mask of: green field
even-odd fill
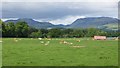
[[[3,60],[3,66],[118,66],[118,41],[116,40],[93,40],[89,38],[66,38],[68,39],[63,38],[61,39],[55,38],[51,40],[47,39],[42,39],[42,40],[26,38],[27,39],[23,38],[21,39],[19,38],[15,39],[11,38],[3,38],[2,44],[3,54],[2,52]],[[61,41],[64,41],[68,43],[61,43]]]
[[[2,67],[2,42],[0,42],[0,67]],[[1,37],[0,40],[1,41],[2,41]]]

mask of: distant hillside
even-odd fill
[[[92,27],[96,28],[99,28],[101,26],[112,23],[118,23],[118,19],[114,18],[106,17],[89,17],[87,18],[82,18],[78,19],[72,23],[72,24],[67,27],[68,28],[92,28],[90,27],[94,28]]]
[[[29,26],[37,28],[49,28],[54,27],[54,25],[48,22],[39,22],[32,19],[26,18],[21,18],[23,19],[13,20],[9,20],[5,21],[6,23],[9,22],[14,22],[15,23],[19,21],[23,21],[27,22]]]
[[[111,24],[106,24],[102,26],[104,29],[109,30],[118,30],[119,28],[118,27],[118,23],[109,23]]]
[[[68,25],[61,25],[63,24],[58,25],[54,25],[49,22],[39,22],[32,19],[24,18],[16,20],[9,20],[5,21],[6,23],[9,22],[14,22],[15,23],[19,21],[23,21],[27,22],[29,26],[34,27],[39,29],[42,28],[48,29],[55,28],[96,28],[103,29],[107,30],[105,29],[112,30],[116,30],[119,28],[117,27],[118,24],[118,19],[109,17],[89,17],[85,18],[82,18],[75,20],[72,24]],[[116,26],[115,24],[117,24]],[[113,26],[114,24],[115,26]]]

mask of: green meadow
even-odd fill
[[[58,38],[48,39],[44,39],[22,38],[3,38],[2,41],[2,61],[3,66],[118,66],[118,41],[116,40],[93,40],[90,38]]]
[[[2,65],[2,39],[0,37],[0,68]]]

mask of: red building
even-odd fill
[[[94,36],[94,40],[106,40],[107,39],[106,36]]]

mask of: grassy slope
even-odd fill
[[[116,66],[119,64],[117,63],[118,57],[118,45],[116,40],[107,40],[103,41],[91,40],[81,39],[81,42],[76,42],[76,39],[66,39],[64,40],[74,43],[71,45],[61,44],[58,42],[62,39],[54,40],[56,39],[51,40],[49,45],[47,46],[43,45],[40,40],[36,39],[30,40],[32,39],[23,39],[16,42],[12,39],[10,39],[6,38],[8,39],[3,39],[3,65],[6,66],[10,65],[13,66],[47,66]],[[80,46],[86,46],[82,48],[74,48],[70,46],[77,46],[75,45]],[[49,40],[44,40],[42,41],[46,42]]]
[[[103,26],[105,26],[109,29],[118,29],[118,23],[114,24],[107,24]]]

